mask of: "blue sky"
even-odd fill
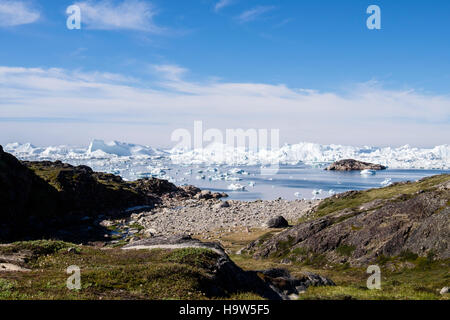
[[[192,128],[193,120],[203,120],[206,126],[220,128],[280,128],[283,142],[309,141],[321,143],[428,146],[449,143],[450,125],[450,1],[437,1],[287,0],[124,0],[86,1],[0,0],[0,142],[29,141],[38,144],[86,144],[91,138],[114,139],[154,145],[170,145],[170,132],[177,128]],[[75,3],[82,8],[82,30],[66,29],[66,8]],[[366,26],[366,7],[375,3],[381,8],[382,30],[369,30]]]

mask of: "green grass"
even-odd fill
[[[211,270],[217,261],[218,254],[210,250],[193,248],[173,250],[123,250],[119,248],[103,249],[87,246],[78,246],[73,244],[56,241],[34,241],[15,243],[9,246],[0,247],[2,254],[26,251],[32,252],[33,258],[26,262],[26,267],[30,268],[31,272],[16,272],[0,273],[0,299],[90,299],[106,299],[110,300],[121,299],[215,299],[220,298],[211,294],[212,290],[216,285],[212,280]],[[72,291],[66,288],[66,281],[69,276],[66,272],[67,267],[72,265],[80,266],[81,272],[81,279],[82,289],[78,291]],[[256,297],[253,292],[231,293],[225,293],[225,298],[232,299],[238,299],[242,297]],[[76,248],[69,252],[66,248]]]
[[[340,246],[336,248],[336,252],[341,255],[344,256],[350,257],[355,249],[356,249],[355,246],[347,245],[340,245]]]
[[[13,295],[14,283],[5,279],[0,278],[0,299],[9,299],[13,297]]]
[[[347,286],[325,287],[312,287],[308,289],[308,291],[300,296],[301,300],[360,300],[435,300],[439,298],[437,293],[426,290],[422,291],[422,289],[411,285],[402,285],[394,287],[388,286],[379,290],[370,290],[362,286],[354,286],[351,285]]]
[[[408,196],[413,194],[421,190],[426,191],[433,189],[436,185],[450,180],[450,174],[444,174],[431,177],[425,178],[415,183],[408,183],[390,186],[383,188],[372,189],[364,191],[356,192],[351,195],[341,198],[330,197],[322,201],[312,216],[307,219],[315,219],[343,209],[356,209],[363,204],[378,199],[390,199],[401,194]]]
[[[138,223],[135,222],[133,223],[130,225],[129,224],[130,229],[135,229],[139,231],[146,229],[141,225]]]
[[[73,168],[66,168],[53,166],[48,166],[42,163],[38,162],[28,162],[27,165],[36,175],[40,177],[52,186],[59,191],[63,191],[63,188],[58,181],[58,177],[62,171],[63,172],[72,173],[71,178],[75,183],[80,179],[80,175],[73,170]],[[111,190],[117,191],[121,190],[137,194],[137,192],[132,186],[135,182],[116,181],[117,177],[111,174],[102,173],[98,173],[94,172],[92,176],[95,181],[101,185]],[[69,179],[69,176],[64,177]]]
[[[74,244],[70,243],[61,241],[43,240],[37,240],[33,241],[26,241],[16,242],[8,246],[0,246],[0,253],[6,254],[11,253],[23,251],[28,251],[35,255],[44,255],[57,253],[63,249],[67,249],[73,247],[73,248],[78,247]]]
[[[366,281],[369,275],[365,273],[365,269],[361,268],[350,268],[346,270],[334,270],[320,271],[325,275],[333,279],[337,285],[336,287],[312,287],[307,290],[306,293],[301,295],[300,299],[348,299],[371,300],[430,300],[449,299],[449,296],[442,296],[438,293],[442,287],[447,286],[450,280],[449,261],[440,261],[428,262],[425,268],[421,264],[419,258],[413,262],[410,267],[406,267],[400,263],[397,264],[398,269],[393,271],[386,265],[381,267],[381,290],[371,290],[367,289]]]
[[[311,260],[301,263],[281,264],[279,259],[270,259],[256,260],[246,255],[233,255],[232,258],[235,263],[245,270],[252,270],[274,268],[286,268],[294,275],[299,275],[306,271],[316,273],[331,279],[336,283],[336,287],[309,287],[305,293],[300,295],[300,299],[330,299],[334,300],[347,299],[374,300],[429,300],[450,299],[450,295],[442,296],[438,293],[442,287],[450,285],[450,259],[443,261],[431,260],[431,257],[425,258],[419,257],[413,260],[414,256],[408,253],[404,253],[398,257],[386,259],[383,264],[379,263],[381,271],[381,290],[368,290],[366,282],[370,275],[366,273],[366,268],[351,267],[347,264],[334,264],[318,260]],[[308,250],[300,249],[296,253],[307,254]]]

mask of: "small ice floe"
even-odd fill
[[[241,181],[242,179],[238,177],[227,176],[225,179],[227,181]]]
[[[390,178],[386,178],[385,180],[380,183],[380,185],[384,187],[388,186],[392,184],[392,179]]]
[[[147,172],[137,172],[136,175],[139,178],[146,178],[153,177],[153,175],[151,173]]]
[[[368,176],[371,175],[375,175],[376,173],[376,171],[367,169],[363,170],[359,173],[362,175]]]
[[[245,172],[244,170],[237,168],[233,168],[235,169],[231,169],[229,172],[232,174],[244,174]]]
[[[237,191],[245,191],[246,189],[246,187],[240,184],[231,184],[228,186],[228,190]]]

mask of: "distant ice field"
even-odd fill
[[[95,140],[87,147],[59,146],[37,147],[30,144],[10,143],[3,148],[23,160],[59,160],[75,165],[88,165],[96,171],[108,172],[122,176],[125,180],[134,180],[146,177],[154,177],[166,179],[178,185],[191,184],[201,188],[229,193],[231,199],[246,200],[250,201],[259,199],[268,200],[280,198],[291,200],[298,199],[316,199],[351,190],[362,190],[370,188],[386,186],[392,183],[407,180],[414,181],[424,177],[444,173],[450,173],[450,145],[443,145],[428,149],[423,149],[406,146],[395,148],[358,147],[334,145],[321,145],[309,143],[302,143],[294,145],[286,145],[275,151],[264,150],[257,152],[214,145],[201,150],[181,150],[177,149],[163,150],[135,144]],[[372,173],[358,172],[331,172],[323,170],[328,163],[348,158],[387,165],[389,169]],[[262,175],[261,167],[268,163],[275,163],[280,167],[273,175]]]

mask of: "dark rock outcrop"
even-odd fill
[[[179,188],[167,181],[153,178],[129,182],[123,181],[121,177],[111,174],[96,172],[86,166],[73,166],[59,161],[51,162],[47,161],[33,162],[25,161],[21,162],[12,155],[3,151],[0,145],[0,240],[13,240],[49,237],[71,240],[70,235],[78,234],[81,238],[85,234],[95,234],[100,238],[104,233],[93,224],[94,219],[102,214],[112,216],[124,213],[128,208],[142,206],[148,208],[162,201],[163,197],[189,197],[201,192],[195,188]]]
[[[344,171],[365,170],[384,170],[388,168],[386,167],[378,164],[374,164],[360,161],[352,159],[346,159],[335,162],[326,168],[325,170],[334,171]]]
[[[199,240],[195,239],[188,235],[176,235],[174,236],[160,236],[148,238],[131,243],[122,247],[123,250],[138,249],[148,249],[165,248],[169,249],[192,248],[200,248],[209,249],[218,253],[222,255],[226,255],[224,250],[220,244],[212,242],[203,242]]]
[[[258,271],[244,271],[233,262],[224,251],[220,244],[216,243],[201,242],[188,236],[184,236],[157,237],[141,240],[125,246],[121,249],[128,250],[157,249],[168,249],[201,248],[211,250],[217,253],[218,255],[215,265],[210,267],[210,270],[214,286],[210,288],[210,294],[217,296],[224,296],[228,293],[249,292],[253,292],[265,298],[273,300],[287,300],[291,294],[298,294],[310,286],[321,286],[334,285],[333,281],[322,276],[306,272],[300,277],[292,277],[288,270],[280,269],[274,269]]]
[[[333,263],[343,263],[347,262],[353,265],[364,265],[373,262],[382,257],[395,257],[407,253],[412,253],[423,257],[431,255],[436,259],[450,259],[450,175],[443,175],[424,179],[418,182],[380,189],[375,192],[385,197],[355,206],[350,205],[374,193],[362,192],[358,194],[350,193],[343,197],[338,196],[333,200],[325,200],[310,213],[313,217],[320,210],[326,210],[328,206],[337,206],[341,203],[349,203],[348,207],[344,209],[338,209],[299,224],[268,239],[260,239],[250,244],[245,250],[256,258],[271,257],[287,257],[291,260],[300,262],[317,257],[321,257]],[[395,194],[395,187],[402,191],[409,190],[409,194]],[[423,187],[427,189],[412,192]],[[432,183],[437,180],[437,184]]]
[[[217,199],[224,198],[228,197],[228,195],[224,193],[212,193],[211,191],[207,190],[202,190],[201,192],[197,193],[193,198],[206,200],[213,199]]]
[[[58,191],[44,180],[35,174],[32,170],[27,168],[18,160],[13,156],[4,152],[0,145],[0,239],[11,236],[13,236],[14,230],[13,226],[21,224],[25,222],[28,223],[30,218],[37,215],[43,219],[47,219],[58,214],[58,211],[62,204],[61,200],[58,196]]]
[[[332,280],[322,276],[308,272],[303,272],[301,276],[293,277],[288,270],[284,269],[268,269],[270,270],[257,271],[260,278],[269,283],[273,286],[280,290],[285,297],[293,294],[296,295],[306,291],[307,288],[311,286],[335,286],[335,284]]]

